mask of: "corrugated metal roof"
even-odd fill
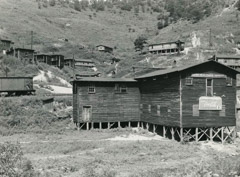
[[[240,59],[240,55],[217,55],[216,58],[219,59]]]
[[[35,51],[33,49],[21,48],[15,48],[15,50],[22,50]]]
[[[195,64],[181,67],[171,68],[173,69],[160,70],[156,71],[146,74],[140,76],[135,78],[136,79],[146,78],[151,77],[158,76],[166,74],[175,73],[173,72],[178,72],[194,67],[202,64],[207,63],[213,62],[223,66],[232,70],[237,73],[238,73],[240,72],[236,70],[225,65],[218,62],[211,60],[210,60],[200,63]]]
[[[157,43],[150,44],[147,46],[152,46],[166,44],[179,43],[185,43],[185,42],[178,40],[180,41],[173,41],[169,42]]]
[[[137,82],[137,81],[131,78],[111,78],[95,77],[85,77],[87,78],[83,77],[85,78],[79,78],[76,80],[74,81],[78,81],[82,82],[84,81],[93,82]]]
[[[97,47],[102,46],[113,49],[113,47],[108,46],[110,45],[105,45],[101,44],[96,46]]]
[[[77,62],[88,62],[95,63],[90,59],[74,59],[76,63]]]

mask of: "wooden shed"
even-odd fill
[[[6,54],[7,51],[11,49],[11,48],[14,43],[12,41],[4,39],[0,39],[0,50],[2,54]]]
[[[132,123],[139,123],[140,119],[139,105],[140,101],[140,95],[138,86],[137,81],[133,79],[119,78],[107,78],[93,77],[95,78],[88,77],[90,78],[81,78],[73,80],[73,117],[74,121],[80,128],[84,126],[86,129],[93,128],[101,128],[104,126],[109,128],[115,124],[116,125],[121,126],[122,123],[127,123],[128,125]]]
[[[97,45],[96,47],[98,51],[102,52],[106,52],[111,53],[113,52],[113,48],[105,45]]]
[[[233,138],[235,134],[236,118],[236,111],[235,107],[236,101],[236,79],[237,71],[218,62],[210,60],[202,63],[180,68],[175,68],[167,70],[161,70],[152,72],[135,78],[139,84],[141,99],[140,109],[141,113],[141,121],[145,123],[148,127],[151,125],[155,131],[156,126],[161,126],[161,130],[164,137],[168,135],[173,139],[180,139],[182,142],[185,137],[198,141],[207,138],[211,140],[217,139],[223,142],[228,138]]]

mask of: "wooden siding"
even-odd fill
[[[142,109],[141,120],[141,121],[151,123],[169,126],[180,126],[180,98],[179,85],[180,81],[179,77],[175,75],[174,77],[165,78],[161,77],[154,78],[157,80],[153,80],[153,78],[150,78],[145,81],[141,80],[140,88]],[[151,106],[151,110],[149,110],[149,105]]]
[[[88,93],[88,86],[88,82],[82,82],[78,82],[76,87],[77,87],[76,91],[73,96],[74,107],[73,112],[74,110],[74,122],[83,122],[82,111],[83,106],[91,106],[92,108],[91,122],[115,122],[122,121],[120,122],[135,121],[140,121],[139,108],[140,99],[140,95],[137,83],[125,83],[127,86],[127,93],[115,93],[114,89],[116,84],[112,82],[111,83],[97,82],[89,82],[90,83],[95,85],[96,93]]]
[[[227,86],[225,78],[213,78],[213,91],[214,95],[222,98],[222,104],[225,111],[209,110],[199,111],[198,109],[199,101],[199,97],[206,96],[206,78],[193,78],[193,85],[185,85],[185,78],[181,79],[182,85],[182,127],[212,127],[231,126],[235,126],[236,124],[235,112],[236,92],[236,81],[234,77],[231,84],[234,86]],[[232,77],[234,76],[229,76]]]

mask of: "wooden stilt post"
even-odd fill
[[[89,122],[87,122],[86,125],[86,129],[89,130]]]
[[[174,131],[172,126],[171,130],[172,140],[174,140]]]
[[[131,128],[131,122],[128,122],[128,127]]]
[[[118,121],[118,128],[121,128],[120,121]]]
[[[149,130],[149,124],[147,122],[146,127],[146,129]]]
[[[91,125],[91,129],[94,129],[94,122],[92,122]]]
[[[196,142],[198,142],[198,128],[195,129],[195,136],[196,134],[195,138],[196,136]]]
[[[154,124],[153,125],[153,133],[156,133],[156,128]]]
[[[108,122],[108,129],[110,129],[110,122]]]
[[[166,133],[165,126],[163,126],[163,137],[166,138]]]
[[[137,122],[137,128],[141,127],[140,126],[140,122]]]
[[[142,121],[141,124],[142,129],[144,129],[144,123]]]
[[[232,134],[233,138],[233,140],[235,143],[236,135],[236,128],[235,126]]]
[[[182,143],[184,139],[183,134],[183,128],[180,128],[180,140]]]
[[[102,122],[99,122],[99,129],[102,129]]]
[[[221,139],[223,145],[224,142],[224,127],[222,127],[221,130]]]
[[[76,123],[77,128],[78,132],[80,129],[80,123]]]
[[[213,141],[213,128],[211,126],[210,131],[210,141]]]

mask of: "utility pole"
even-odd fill
[[[73,80],[77,79],[76,78],[75,71],[75,64],[74,53],[73,56]]]
[[[31,49],[33,49],[33,31],[31,31]]]
[[[212,31],[211,33],[211,27],[210,29],[209,42],[209,46],[212,46],[212,35],[211,37],[212,33],[211,35]]]

